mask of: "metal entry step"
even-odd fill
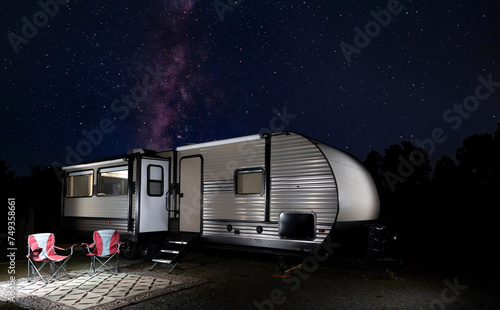
[[[178,254],[181,252],[177,250],[166,249],[162,249],[161,252],[166,253]]]
[[[169,270],[169,274],[173,271],[182,259],[187,253],[190,248],[196,243],[196,238],[192,238],[191,240],[187,241],[170,240],[165,244],[160,251],[156,254],[152,260],[154,262],[153,266],[148,271],[152,271],[155,266],[159,263],[168,264],[173,264],[173,267]]]
[[[170,264],[172,260],[162,259],[153,259],[152,261],[156,263],[161,263]],[[154,266],[150,269],[151,271]]]

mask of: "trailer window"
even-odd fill
[[[164,187],[163,168],[162,166],[154,165],[148,165],[148,170],[147,191],[149,196],[162,196]]]
[[[264,192],[264,172],[262,168],[256,168],[252,169],[240,169],[236,170],[234,174],[235,190],[235,194],[238,195],[257,194],[262,195]]]
[[[88,170],[84,171],[70,172],[67,177],[66,182],[66,197],[70,198],[77,197],[91,197],[93,194],[92,190],[93,186],[93,170]]]
[[[97,196],[111,196],[128,195],[128,166],[119,166],[117,167],[112,167],[99,169],[98,174],[98,189]]]

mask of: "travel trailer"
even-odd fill
[[[255,135],[184,146],[162,151],[134,149],[122,156],[63,167],[64,175],[62,205],[62,223],[65,230],[84,232],[105,229],[116,229],[126,241],[125,257],[133,257],[139,255],[148,261],[153,258],[157,262],[171,262],[153,255],[160,252],[177,253],[166,249],[162,244],[168,243],[185,245],[190,239],[205,244],[243,247],[258,251],[277,252],[286,251],[313,252],[328,236],[340,244],[342,235],[376,221],[379,214],[379,199],[373,179],[363,165],[351,155],[301,134],[286,132],[270,134]]]

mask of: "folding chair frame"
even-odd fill
[[[95,274],[101,270],[102,269],[106,269],[110,271],[111,273],[116,274],[118,273],[119,264],[118,255],[118,251],[110,256],[101,256],[101,258],[107,258],[106,262],[101,261],[97,255],[91,256],[91,265],[89,271],[89,276],[91,276]],[[114,258],[115,255],[116,257],[116,263],[114,267],[110,264],[107,263],[111,261],[110,260]],[[100,264],[101,266],[96,269],[96,259]]]
[[[116,245],[110,245],[110,249],[116,246],[116,251],[110,254],[102,255],[98,254],[97,244],[95,238],[96,233],[100,233],[104,231],[94,231],[94,243],[89,245],[85,243],[80,244],[82,247],[87,249],[88,253],[87,256],[91,256],[91,263],[89,271],[89,277],[94,275],[101,270],[108,269],[111,273],[116,274],[118,273],[119,264],[119,260],[118,255],[120,252],[120,247],[122,243],[119,240],[119,232],[118,235],[118,240]],[[114,267],[109,263],[116,255],[116,263]],[[100,266],[96,269],[96,261],[100,262]],[[113,231],[113,233],[117,233],[117,231]]]
[[[68,248],[62,248],[52,245],[53,249],[52,248],[53,252],[57,254],[53,248],[64,251],[71,250],[70,254],[66,256],[57,255],[57,259],[50,258],[49,256],[44,254],[43,247],[39,247],[35,249],[31,247],[28,240],[28,277],[27,281],[30,282],[38,275],[42,281],[47,284],[62,270],[70,279],[71,277],[66,270],[66,264],[70,259],[73,253],[73,247],[77,245],[75,244]],[[50,268],[50,272],[48,272],[50,276],[49,280],[45,280],[41,273],[41,272],[47,263],[49,264]],[[35,234],[29,236],[45,235],[43,234]],[[50,236],[54,234],[46,234]],[[48,251],[45,249],[45,253]],[[30,269],[31,271],[31,277],[30,274]],[[47,247],[47,244],[44,245]]]

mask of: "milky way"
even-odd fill
[[[183,141],[196,137],[201,125],[201,114],[207,116],[213,113],[213,104],[206,104],[213,101],[218,94],[217,88],[210,84],[210,75],[202,74],[202,65],[207,56],[203,49],[189,34],[188,26],[193,18],[195,1],[181,1],[169,2],[164,7],[163,13],[159,13],[159,22],[151,36],[151,40],[155,41],[153,45],[152,56],[146,60],[151,65],[151,60],[159,69],[163,78],[163,82],[155,84],[148,95],[148,99],[139,107],[135,116],[138,124],[137,142],[144,147],[152,149],[163,149],[170,148]],[[196,123],[196,129],[192,127]]]

